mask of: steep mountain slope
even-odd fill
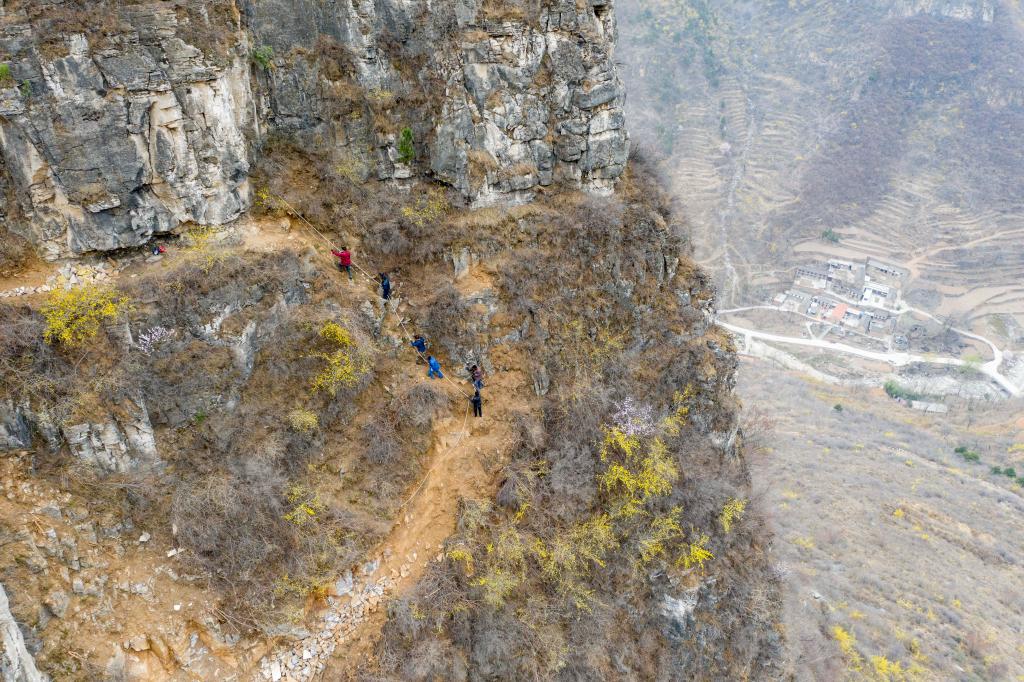
[[[9,60],[1,123],[9,228],[59,264],[33,266],[0,303],[0,441],[5,495],[0,501],[0,573],[27,649],[54,679],[238,680],[381,679],[769,679],[781,675],[778,576],[749,480],[733,388],[736,359],[730,338],[713,324],[713,289],[689,256],[687,227],[643,164],[627,164],[622,89],[613,61],[614,13],[610,4],[265,2],[7,3],[2,19]],[[413,332],[425,333],[446,377],[430,379],[408,343]],[[485,368],[483,418],[470,416],[467,364]],[[356,254],[353,278],[335,269],[328,249],[346,245]],[[388,271],[396,289],[383,301],[375,274]]]

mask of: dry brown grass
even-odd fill
[[[755,486],[766,490],[764,505],[778,535],[775,554],[786,574],[786,624],[788,656],[798,673],[823,678],[846,664],[830,631],[836,624],[852,634],[867,666],[871,656],[883,656],[907,670],[916,665],[919,679],[939,678],[957,665],[979,679],[1007,679],[1022,672],[1016,652],[1015,626],[1024,612],[1022,600],[1006,598],[1020,557],[1024,525],[1019,514],[1004,511],[1024,508],[1019,488],[984,465],[1005,465],[1015,436],[1005,428],[1013,406],[991,405],[975,430],[966,406],[942,416],[913,414],[906,408],[896,409],[882,391],[821,385],[753,360],[742,365],[738,390],[745,403],[761,409],[751,415],[754,421],[774,421],[774,436],[761,444],[761,454],[751,459]],[[952,447],[966,441],[982,455],[983,465],[964,464]]]
[[[0,278],[14,277],[38,262],[30,243],[22,237],[11,232],[4,226],[0,224]]]

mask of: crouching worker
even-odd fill
[[[331,254],[338,258],[338,269],[346,272],[351,283],[353,279],[351,271],[352,263],[352,256],[346,245],[345,247],[344,245],[341,251],[332,249]]]
[[[417,352],[417,362],[422,363],[424,362],[427,346],[426,340],[420,334],[416,334],[410,344]]]
[[[469,369],[473,386],[478,391],[483,388],[483,370],[477,366],[479,365],[473,364]]]
[[[433,355],[428,358],[428,377],[433,378],[444,378],[438,361]]]

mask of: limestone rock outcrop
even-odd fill
[[[24,639],[18,625],[10,611],[7,595],[4,587],[0,584],[0,682],[48,682],[50,678],[38,670],[32,656],[26,647]]]
[[[180,37],[180,20],[169,3],[133,6],[111,35],[93,34],[84,16],[82,26],[61,24],[59,12],[72,11],[41,3],[26,9],[6,9],[0,24],[0,51],[12,57],[0,81],[0,145],[4,173],[9,174],[19,221],[7,206],[8,227],[25,234],[47,258],[133,246],[187,222],[217,225],[236,218],[249,204],[249,140],[255,123],[248,74],[248,61],[237,54],[220,66]]]
[[[455,187],[474,206],[530,200],[534,188],[560,183],[600,192],[609,192],[625,166],[628,144],[623,115],[624,91],[611,57],[616,29],[610,0],[596,0],[583,4],[559,0],[544,7],[524,9],[511,2],[499,9],[474,3],[428,4],[423,2],[325,3],[308,0],[245,3],[255,41],[281,55],[294,55],[309,44],[309,35],[318,34],[320,43],[312,51],[338,54],[334,62],[291,57],[278,59],[265,76],[268,83],[267,117],[277,128],[308,132],[338,148],[345,157],[383,179],[409,177],[410,169],[402,163],[394,142],[404,125],[413,130],[421,158],[433,176]],[[381,120],[369,120],[359,108],[350,109],[346,117],[331,110],[344,68],[350,69],[360,87],[388,113],[391,100],[420,97],[423,105],[414,113],[394,106],[395,126],[367,135]]]
[[[155,465],[159,460],[154,432],[145,403],[141,395],[125,399],[106,419],[70,425],[63,428],[62,432],[71,452],[77,459],[106,473],[124,472],[136,469],[143,465]]]
[[[422,1],[218,0],[200,5],[179,0],[100,4],[39,0],[7,3],[0,11],[0,53],[10,56],[0,69],[0,186],[9,188],[0,205],[7,228],[28,238],[48,260],[133,246],[190,224],[219,225],[237,218],[251,204],[250,172],[268,141],[291,140],[324,155],[354,177],[402,181],[415,176],[435,178],[454,187],[469,206],[528,202],[539,188],[559,184],[607,194],[623,171],[629,147],[623,116],[624,90],[612,59],[616,26],[610,0],[554,0],[548,4],[462,0],[445,4]],[[406,127],[412,134],[412,154],[397,143]]]

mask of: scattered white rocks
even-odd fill
[[[386,595],[395,588],[395,579],[382,577],[374,581],[373,575],[379,567],[379,560],[364,565],[361,572],[368,577],[362,582],[356,582],[349,571],[334,584],[334,595],[328,597],[329,608],[325,615],[320,629],[292,642],[289,647],[265,657],[260,661],[260,672],[263,679],[277,682],[283,679],[289,679],[295,682],[305,682],[312,679],[322,671],[338,646],[345,642],[362,622],[381,605]],[[409,572],[409,566],[404,564],[401,569],[404,576]]]
[[[57,288],[69,288],[78,284],[101,283],[107,282],[123,268],[123,264],[110,259],[93,262],[80,261],[63,263],[56,274],[50,276],[43,285],[35,287],[27,286],[22,286],[6,291],[0,292],[0,298],[8,298],[49,292]]]

